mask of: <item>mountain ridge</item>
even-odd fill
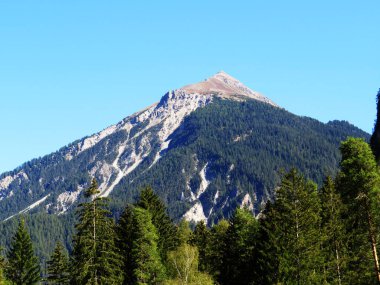
[[[240,143],[248,147],[256,128],[262,127],[243,120],[253,115],[245,112],[258,112],[252,119],[262,120],[263,124],[272,120],[271,116],[283,116],[279,122],[269,124],[265,132],[272,132],[283,125],[291,131],[292,124],[302,128],[306,124],[316,124],[305,118],[301,119],[290,118],[287,112],[269,99],[250,89],[234,78],[223,72],[219,72],[205,81],[185,86],[166,93],[159,102],[131,115],[99,132],[74,142],[56,152],[39,159],[30,161],[15,170],[0,175],[0,208],[7,209],[0,215],[0,219],[6,219],[37,209],[53,214],[61,215],[66,213],[80,200],[81,194],[91,177],[96,177],[99,181],[100,195],[107,197],[116,190],[124,199],[130,199],[130,195],[119,191],[131,192],[142,183],[141,179],[150,179],[147,175],[162,167],[160,161],[172,153],[191,145],[192,133],[182,133],[188,127],[186,118],[210,105],[221,110],[221,114],[209,112],[213,116],[207,119],[212,122],[218,115],[222,121],[238,115],[233,112],[243,112],[239,119],[250,128],[243,127],[242,133],[236,133],[230,140],[232,144]],[[220,183],[216,186],[213,180],[218,179],[218,174],[225,181],[226,188],[230,187],[232,192],[225,196],[239,204],[248,206],[252,211],[256,211],[262,199],[269,199],[271,189],[259,185],[265,182],[249,182],[247,185],[256,189],[236,195],[240,190],[232,189],[229,180],[239,166],[233,163],[228,164],[224,170],[215,170],[215,162],[205,157],[195,149],[193,156],[189,156],[192,166],[185,167],[179,165],[175,171],[182,170],[182,174],[176,176],[182,184],[175,186],[183,192],[168,198],[160,189],[162,196],[167,197],[165,201],[177,206],[180,216],[196,221],[211,219],[213,214],[210,210],[215,212],[219,206],[223,208],[229,203],[233,206],[235,202],[230,202],[215,206],[218,200],[223,199],[222,190],[214,191],[211,198],[204,202],[212,187],[225,187]],[[229,122],[232,133],[237,132],[237,122]],[[347,132],[355,133],[355,127],[345,127]],[[216,120],[214,125],[209,126],[211,132],[220,122]],[[159,183],[164,188],[175,182]],[[278,150],[272,154],[268,151],[267,155],[281,155]],[[263,119],[257,110],[261,110],[263,116],[268,116]],[[249,108],[243,109],[241,104],[246,104]],[[327,123],[317,128],[329,127]],[[362,136],[366,136],[364,132],[356,132]],[[219,141],[224,140],[222,131]],[[331,142],[322,142],[326,147]],[[320,136],[317,132],[309,136]],[[267,139],[276,140],[275,135]],[[169,187],[168,192],[175,191]],[[193,133],[198,133],[196,128]],[[182,136],[182,141],[177,139]],[[266,148],[271,147],[269,143]]]

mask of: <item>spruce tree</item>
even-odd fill
[[[168,215],[167,210],[165,205],[157,195],[156,195],[151,187],[145,187],[141,192],[139,200],[136,205],[150,212],[152,219],[153,224],[157,230],[158,234],[158,246],[160,254],[162,259],[165,260],[167,252],[174,249],[179,243],[176,230],[174,224]]]
[[[344,211],[344,206],[341,200],[340,195],[336,192],[334,182],[331,177],[327,177],[319,193],[321,204],[321,226],[322,248],[322,252],[324,259],[324,267],[325,281],[329,284],[346,284],[348,280],[347,279],[346,274],[348,258],[347,254],[347,240],[344,222],[342,215]]]
[[[376,97],[377,107],[377,114],[375,122],[375,124],[372,136],[371,135],[370,143],[372,151],[375,156],[375,158],[378,165],[380,162],[380,88],[379,90]]]
[[[134,266],[133,268],[133,272],[135,280],[132,284],[145,285],[150,285],[161,284],[165,277],[165,269],[162,263],[158,249],[158,236],[157,231],[152,222],[151,214],[146,210],[136,206],[133,211],[132,225],[133,229],[132,248],[131,253]]]
[[[196,225],[193,233],[191,237],[191,241],[190,243],[198,248],[199,256],[199,263],[198,267],[200,271],[206,272],[210,272],[211,270],[211,265],[212,261],[210,260],[211,256],[211,234],[204,222],[203,220]]]
[[[78,217],[79,222],[76,226],[76,234],[73,239],[72,268],[71,266],[72,275],[71,284],[122,284],[122,273],[120,268],[121,258],[118,250],[116,246],[116,242],[115,225],[113,220],[110,216],[110,212],[107,209],[107,203],[108,199],[100,197],[97,182],[93,179],[90,186],[84,193],[85,197],[90,201],[79,204]]]
[[[58,284],[62,285],[69,284],[69,264],[68,257],[63,246],[61,242],[57,242],[55,249],[51,256],[49,261],[47,263],[47,268],[48,276],[47,278],[48,284]]]
[[[253,268],[255,284],[278,284],[279,276],[279,265],[278,256],[282,254],[280,250],[280,245],[278,242],[278,238],[274,229],[274,223],[272,222],[276,216],[276,212],[273,208],[273,205],[271,201],[267,201],[267,202],[263,211],[259,217],[259,231],[258,236],[256,240],[254,252],[255,259]]]
[[[276,192],[276,199],[270,214],[270,222],[272,227],[272,231],[267,237],[276,239],[271,244],[275,244],[278,258],[278,276],[279,282],[290,284],[320,284],[322,277],[322,258],[320,250],[320,205],[315,184],[307,180],[293,168],[289,173],[284,176],[279,187]]]
[[[4,270],[6,265],[4,257],[2,255],[2,250],[3,250],[0,246],[0,285],[5,285],[6,283],[4,274]]]
[[[223,269],[223,260],[224,252],[229,245],[227,243],[227,234],[229,226],[229,222],[223,219],[218,222],[218,224],[214,225],[211,230],[210,252],[209,263],[208,265],[210,268],[209,274],[210,272],[215,280],[220,280],[220,276]]]
[[[258,228],[258,222],[250,211],[246,209],[236,209],[236,210],[233,216],[230,220],[230,224],[227,230],[225,244],[227,245],[223,253],[223,265],[221,270],[220,283],[223,284],[242,284],[250,284],[253,280],[253,271],[252,269],[254,257],[253,255],[254,251],[255,239],[257,238]]]
[[[17,285],[28,285],[37,284],[41,280],[40,273],[40,268],[38,260],[34,253],[32,242],[29,234],[25,226],[25,223],[23,219],[21,219],[15,234],[12,239],[11,246],[7,253],[7,257],[8,263],[6,269],[6,277],[12,282]]]
[[[346,221],[346,231],[349,237],[348,249],[350,254],[349,262],[348,266],[350,281],[356,284],[371,284],[376,280],[380,284],[380,277],[378,256],[377,249],[377,234],[379,230],[380,180],[380,176],[376,162],[369,146],[363,139],[350,138],[341,144],[340,150],[342,154],[341,169],[337,178],[337,190],[340,194],[346,209],[344,216]]]
[[[119,249],[122,258],[121,263],[121,267],[123,274],[123,284],[125,285],[134,284],[135,281],[134,272],[133,272],[135,265],[132,254],[132,248],[134,237],[135,231],[133,221],[133,212],[134,214],[133,206],[128,205],[125,209],[120,217],[117,227],[117,245]]]

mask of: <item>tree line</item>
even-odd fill
[[[248,209],[238,208],[228,220],[223,220],[208,228],[203,221],[191,227],[185,220],[176,226],[169,217],[165,205],[150,187],[143,189],[137,202],[127,206],[116,222],[108,209],[109,198],[100,197],[97,183],[95,179],[84,193],[87,200],[78,206],[76,232],[73,241],[73,250],[68,254],[62,243],[58,243],[48,263],[46,276],[42,276],[39,262],[33,251],[33,247],[25,222],[21,219],[12,240],[10,248],[0,260],[0,284],[165,284],[238,284],[379,284],[378,240],[380,223],[380,174],[376,159],[369,145],[363,139],[349,138],[341,144],[340,150],[342,155],[339,172],[335,178],[327,177],[321,189],[295,169],[283,174],[281,182],[275,193],[274,201],[268,201],[263,211],[256,218]]]

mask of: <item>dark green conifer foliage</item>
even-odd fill
[[[375,158],[378,165],[380,162],[380,88],[379,90],[376,97],[377,107],[377,114],[375,122],[375,124],[372,136],[371,135],[370,143],[372,151],[375,156]]]
[[[223,219],[219,221],[219,223],[213,226],[211,230],[210,253],[210,259],[208,265],[210,269],[210,273],[214,278],[214,280],[220,280],[220,276],[223,269],[223,258],[224,252],[228,245],[226,244],[227,240],[227,234],[229,226],[229,222]]]
[[[2,254],[2,250],[3,250],[0,246],[0,285],[3,285],[7,284],[5,282],[4,270],[6,265],[5,260]]]
[[[51,256],[50,260],[47,263],[47,268],[48,276],[47,278],[48,284],[58,284],[62,285],[69,284],[69,262],[68,257],[66,251],[61,242],[57,242],[55,249]]]
[[[165,269],[162,263],[158,249],[158,236],[157,231],[152,222],[151,215],[149,211],[139,207],[135,207],[133,210],[133,215],[132,224],[133,228],[132,257],[134,265],[133,271],[135,280],[132,284],[136,284],[140,285],[147,284],[151,285],[160,284],[165,278]]]
[[[166,261],[166,256],[167,252],[174,249],[179,243],[177,235],[176,229],[172,221],[169,217],[167,213],[167,209],[165,205],[157,195],[153,191],[151,187],[147,187],[141,191],[140,198],[137,204],[140,207],[149,211],[151,215],[153,224],[157,230],[158,234],[158,248],[162,259]]]
[[[259,221],[260,226],[258,236],[256,240],[255,248],[254,253],[255,259],[253,268],[255,284],[277,284],[279,276],[279,262],[277,257],[281,254],[279,247],[278,238],[276,235],[276,231],[272,222],[274,220],[276,213],[273,209],[273,205],[271,201],[267,201],[264,211],[260,214]]]
[[[199,257],[199,261],[198,268],[200,271],[207,272],[211,272],[211,266],[210,266],[213,261],[214,260],[210,260],[211,256],[211,234],[210,232],[203,221],[202,221],[197,224],[191,237],[191,241],[190,243],[198,248]]]
[[[380,187],[380,175],[372,152],[369,146],[363,139],[350,138],[341,144],[342,161],[341,162],[341,170],[337,178],[337,189],[347,210],[344,216],[346,223],[346,231],[349,238],[348,249],[350,256],[348,267],[350,282],[357,284],[371,284],[376,281],[380,283],[378,255],[377,252],[377,233],[379,230],[379,209],[380,201],[379,197]]]
[[[134,272],[133,272],[135,265],[132,254],[132,249],[135,231],[133,223],[133,206],[128,205],[125,209],[120,217],[117,227],[117,243],[122,259],[121,263],[121,267],[123,274],[123,284],[126,285],[130,284],[134,284],[135,281]]]
[[[278,247],[277,254],[279,264],[279,281],[288,284],[321,284],[322,274],[322,264],[320,248],[320,205],[315,184],[307,180],[293,168],[289,173],[284,176],[282,180],[279,188],[276,192],[276,200],[273,206],[270,216],[273,232],[268,236],[276,239],[273,243]]]
[[[41,280],[40,273],[40,268],[38,260],[34,253],[33,246],[31,241],[30,236],[26,229],[24,219],[20,220],[18,228],[12,240],[10,249],[7,254],[7,258],[8,262],[6,270],[6,275],[9,280],[14,284],[19,285],[26,285],[37,284]]]
[[[236,210],[233,216],[230,220],[230,224],[226,234],[225,244],[227,245],[223,253],[223,263],[221,271],[220,282],[222,284],[242,284],[250,284],[253,280],[253,272],[252,267],[254,257],[253,256],[255,240],[257,237],[258,227],[258,223],[250,211],[246,209],[236,209]]]
[[[321,228],[322,252],[324,259],[324,269],[325,281],[329,284],[348,284],[346,274],[348,258],[347,254],[347,240],[344,222],[342,215],[344,211],[344,206],[341,200],[340,195],[336,192],[334,182],[331,177],[327,177],[322,188],[319,192],[321,203]]]
[[[99,193],[97,182],[93,179],[91,185],[84,194],[90,201],[83,203],[79,205],[78,216],[79,223],[76,226],[76,234],[73,240],[74,249],[72,255],[72,278],[71,283],[76,284],[122,284],[122,273],[120,268],[121,258],[118,250],[116,247],[116,242],[115,225],[113,220],[110,216],[110,212],[107,209],[107,199],[97,196]]]

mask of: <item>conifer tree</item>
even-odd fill
[[[110,217],[110,213],[107,209],[107,199],[100,197],[97,182],[93,179],[89,188],[85,191],[84,195],[90,201],[79,204],[78,218],[79,222],[76,226],[76,234],[73,240],[74,249],[72,255],[72,277],[71,284],[122,284],[122,274],[120,268],[121,258],[118,250],[116,247],[116,238],[114,220]]]
[[[153,224],[157,230],[158,234],[158,245],[159,251],[163,260],[165,260],[167,252],[174,249],[179,243],[175,226],[169,216],[168,216],[166,207],[159,197],[154,193],[152,187],[147,187],[141,191],[140,198],[137,204],[140,207],[149,211],[151,215]]]
[[[165,270],[160,257],[157,244],[158,240],[157,231],[153,225],[150,213],[146,210],[136,206],[133,210],[132,227],[133,225],[133,237],[131,254],[134,265],[133,272],[135,280],[133,284],[144,285],[151,285],[160,284],[165,278]]]
[[[277,249],[278,265],[278,281],[287,284],[320,284],[322,277],[322,263],[320,249],[320,205],[315,184],[307,180],[293,168],[289,173],[284,176],[279,187],[276,192],[276,199],[270,214],[270,221],[272,225],[272,231],[268,237],[276,239],[271,243],[276,245]]]
[[[223,219],[218,222],[218,224],[214,225],[211,230],[210,253],[210,260],[208,265],[210,269],[209,273],[213,276],[214,280],[220,280],[220,276],[223,269],[223,260],[224,252],[229,245],[227,243],[227,234],[229,226],[229,222]]]
[[[223,264],[221,272],[220,281],[221,284],[250,284],[253,280],[253,272],[252,268],[254,256],[253,256],[255,241],[257,237],[258,227],[258,223],[250,211],[244,208],[242,209],[236,209],[236,210],[233,216],[230,220],[230,224],[226,236],[225,244],[227,245],[223,253]]]
[[[1,253],[3,249],[0,246],[0,285],[4,285],[6,284],[4,273],[5,266],[5,262],[4,258]]]
[[[68,257],[63,246],[61,242],[57,242],[56,246],[53,253],[52,254],[50,259],[47,263],[47,268],[48,276],[47,278],[48,284],[58,284],[62,285],[69,284],[69,264]]]
[[[371,148],[376,160],[377,164],[379,164],[380,162],[380,88],[379,90],[376,97],[377,107],[377,115],[376,117],[374,129],[370,141]]]
[[[363,139],[354,138],[350,138],[341,144],[340,150],[342,154],[341,169],[337,178],[337,189],[347,210],[344,216],[346,221],[346,231],[349,237],[348,249],[350,254],[348,267],[350,278],[350,282],[355,282],[355,284],[369,284],[376,280],[380,284],[380,277],[378,256],[377,249],[377,233],[379,230],[379,210],[380,176],[376,162],[369,146]],[[370,269],[375,267],[375,271]]]
[[[198,267],[200,271],[206,272],[210,272],[211,271],[211,267],[210,265],[212,261],[210,260],[211,256],[211,234],[209,230],[207,228],[204,222],[205,221],[198,222],[191,237],[191,241],[190,243],[198,248],[199,256],[199,263]]]
[[[319,193],[321,204],[321,225],[322,247],[322,252],[324,259],[324,267],[325,281],[329,284],[347,284],[346,271],[348,258],[347,253],[346,232],[342,215],[344,211],[344,207],[339,194],[336,192],[334,182],[331,177],[327,177]]]
[[[133,221],[133,206],[128,205],[125,209],[120,217],[117,227],[117,245],[119,249],[122,258],[121,263],[121,267],[123,274],[123,284],[125,285],[134,284],[134,272],[133,272],[135,265],[132,254],[132,248],[134,237],[135,231]]]
[[[267,202],[263,211],[259,217],[259,225],[260,225],[257,239],[256,240],[254,253],[255,259],[253,268],[255,284],[277,284],[279,277],[279,267],[278,256],[282,254],[279,248],[278,238],[272,222],[276,214],[271,201],[267,201]]]
[[[6,269],[6,276],[13,284],[20,285],[28,285],[37,284],[41,280],[40,273],[40,268],[38,260],[34,253],[32,242],[29,234],[26,229],[24,220],[21,219],[15,234],[12,239],[11,246],[7,253],[7,257],[8,263]]]

